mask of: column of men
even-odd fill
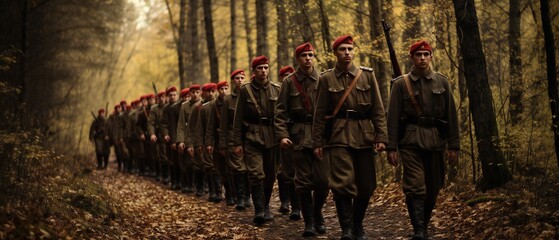
[[[135,172],[152,176],[175,189],[201,197],[208,193],[208,202],[221,202],[224,188],[226,205],[242,211],[254,206],[253,223],[260,225],[274,220],[270,203],[274,182],[278,179],[281,203],[280,212],[286,214],[290,212],[290,220],[304,219],[303,238],[326,233],[326,224],[322,213],[328,194],[332,191],[341,232],[341,239],[366,239],[363,222],[370,199],[376,187],[375,159],[380,151],[389,150],[388,158],[393,165],[398,165],[401,157],[404,167],[403,186],[410,218],[414,231],[412,239],[425,239],[433,208],[444,179],[443,161],[445,148],[450,160],[456,160],[459,143],[455,106],[448,80],[443,76],[431,70],[432,48],[426,41],[418,41],[409,48],[410,58],[414,65],[410,73],[394,80],[394,91],[390,97],[387,126],[386,113],[373,69],[353,65],[354,45],[352,36],[339,36],[332,45],[332,51],[337,59],[335,67],[319,74],[314,65],[315,51],[310,43],[300,44],[294,52],[297,69],[287,66],[280,69],[280,85],[269,81],[269,59],[265,56],[254,57],[251,64],[252,76],[246,83],[245,70],[237,69],[230,74],[231,89],[228,81],[191,86],[181,91],[172,86],[156,95],[148,94],[128,105],[123,101],[115,107],[108,121],[104,121],[104,110],[100,110],[90,132],[90,137],[95,143],[99,169],[106,168],[109,143],[115,146],[119,171]]]

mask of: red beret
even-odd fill
[[[127,105],[127,101],[125,100],[121,100],[120,104],[123,105]]]
[[[155,98],[156,97],[155,94],[147,94],[146,96],[146,100],[147,99]]]
[[[148,98],[148,97],[147,93],[146,95],[142,95],[140,98],[140,100],[143,100]]]
[[[202,91],[207,91],[216,90],[217,86],[215,83],[207,83],[202,86]]]
[[[121,105],[119,104],[115,105],[114,107],[115,111],[118,107],[121,107]]]
[[[432,52],[432,48],[429,44],[429,43],[424,40],[420,40],[411,45],[409,51],[410,54],[414,54],[416,51],[423,50],[427,51]]]
[[[175,91],[176,93],[177,89],[175,86],[170,86],[172,87],[168,87],[166,91],[166,94],[170,94],[168,93]]]
[[[137,99],[133,101],[132,100],[131,105],[137,105],[137,104],[141,102],[139,101],[141,100]]]
[[[279,71],[279,75],[282,76],[285,74],[290,74],[294,72],[295,71],[293,67],[289,66],[286,66],[282,67]]]
[[[353,40],[352,36],[346,35],[342,35],[344,36],[337,37],[332,46],[332,50],[336,50],[338,46],[345,43],[346,44],[353,44]]]
[[[98,112],[98,114],[103,113],[105,113],[105,109],[99,109]]]
[[[218,88],[216,89],[222,88],[220,87],[228,86],[228,82],[226,81],[219,81],[221,82],[217,83],[216,87]]]
[[[302,53],[308,51],[314,51],[314,47],[309,43],[307,42],[298,46],[295,50],[295,57],[297,57]]]
[[[182,89],[180,93],[180,97],[185,97],[190,91],[190,89],[188,88],[184,88],[186,89]]]
[[[243,74],[243,75],[245,74],[243,69],[237,69],[233,71],[230,76],[230,79],[232,79],[238,74]]]
[[[160,91],[157,96],[160,97],[165,96],[166,92],[164,91]]]
[[[193,85],[188,89],[191,91],[200,90],[201,87],[199,86],[201,85],[195,84]]]
[[[262,56],[258,56],[254,58],[253,58],[251,66],[254,70],[257,66],[265,64],[268,64],[269,62],[268,58],[266,56],[260,55]]]

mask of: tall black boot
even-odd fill
[[[109,155],[108,154],[104,154],[106,155],[103,155],[103,160],[104,162],[103,169],[106,169],[108,166],[109,159]]]
[[[314,226],[315,219],[314,219],[312,194],[310,190],[303,190],[299,192],[299,194],[300,204],[304,221],[304,228],[302,236],[307,237],[316,236],[316,232]]]
[[[245,174],[243,173],[236,173],[234,176],[235,189],[236,191],[237,199],[235,209],[241,211],[245,210],[246,193],[245,192],[247,185],[245,185]]]
[[[340,240],[353,240],[353,209],[352,198],[348,197],[339,198],[335,199],[337,214],[342,231],[341,235]]]
[[[170,171],[169,164],[167,163],[163,163],[161,168],[161,172],[162,180],[163,184],[167,184],[171,181],[170,176]]]
[[[252,207],[251,202],[251,188],[248,187],[250,183],[248,173],[246,172],[245,171],[244,176],[246,189],[245,194],[245,208],[250,208]]]
[[[290,212],[289,205],[289,192],[288,185],[285,180],[285,178],[281,173],[277,175],[277,179],[279,195],[280,200],[281,204],[279,209],[279,213],[286,214]]]
[[[100,154],[96,154],[97,164],[97,169],[102,169],[102,161],[103,163],[102,155]]]
[[[369,199],[364,199],[356,198],[353,203],[354,215],[353,214],[354,234],[354,239],[359,240],[363,240],[368,239],[365,237],[365,233],[363,227],[363,221],[367,208],[369,204]]]
[[[295,185],[292,181],[288,183],[289,189],[290,200],[291,206],[291,212],[289,218],[291,220],[297,220],[301,219],[301,207],[299,199],[299,195],[297,193],[295,189]],[[312,202],[313,201],[309,202],[312,203]]]
[[[255,214],[253,220],[254,223],[258,225],[265,223],[265,215],[264,194],[264,189],[262,184],[258,184],[260,185],[252,185],[251,188],[253,204],[254,204]]]
[[[325,234],[326,232],[326,228],[324,218],[322,213],[322,209],[328,195],[328,190],[325,191],[315,190],[313,196],[313,206],[314,224],[315,230],[320,234]]]
[[[428,231],[430,220],[431,220],[432,212],[434,208],[436,203],[433,201],[425,201],[424,208],[424,220],[425,238],[428,239],[429,237]]]
[[[407,197],[406,199],[406,203],[408,210],[409,216],[413,227],[414,233],[411,239],[417,240],[421,240],[425,239],[424,210],[424,199]]]
[[[214,202],[216,197],[214,181],[213,180],[213,175],[208,173],[207,175],[206,173],[206,179],[208,186],[209,193],[208,196],[208,202]]]
[[[215,198],[214,196],[214,202],[217,203],[221,202],[223,199],[222,185],[221,178],[219,174],[212,174],[212,178],[214,189]]]
[[[196,196],[198,197],[202,197],[204,194],[204,172],[200,169],[195,169],[194,172],[194,177],[196,192]]]

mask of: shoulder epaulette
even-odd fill
[[[248,82],[244,82],[241,84],[241,88],[242,87],[251,83],[250,81],[246,81]]]
[[[270,82],[270,84],[274,86],[279,88],[280,86],[281,88],[281,85],[275,82]]]
[[[329,69],[328,69],[322,72],[321,71],[321,75],[322,75],[333,70],[333,68]]]
[[[400,76],[399,76],[393,79],[391,79],[390,83],[393,83],[399,80],[403,79],[403,75],[402,75]]]
[[[213,101],[209,101],[205,103],[203,103],[203,106],[213,103],[215,100],[211,100]]]
[[[359,68],[365,71],[373,72],[373,68],[361,66]]]

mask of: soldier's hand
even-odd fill
[[[453,149],[449,149],[448,151],[447,149],[447,156],[450,162],[451,161],[457,161],[458,157],[458,151]]]
[[[107,141],[109,140],[109,137],[107,136],[106,135],[104,139]]]
[[[207,153],[211,155],[212,153],[213,155],[213,149],[214,151],[213,146],[207,146],[206,149]]]
[[[140,140],[143,141],[145,141],[145,135],[143,134],[140,135]]]
[[[179,152],[182,152],[180,153],[184,152],[185,148],[185,144],[181,142],[182,143],[178,143],[178,148]]]
[[[170,144],[170,148],[173,150],[177,150],[177,148],[176,144],[172,143],[174,144]]]
[[[197,147],[196,150],[197,150],[199,154],[203,154],[203,147],[199,146],[201,147]]]
[[[379,152],[385,151],[385,147],[386,147],[384,143],[380,142],[379,143],[375,143],[375,145],[374,146],[376,151]]]
[[[241,146],[236,146],[234,149],[235,156],[236,154],[239,158],[240,157],[243,155],[243,147]]]
[[[292,147],[293,143],[292,142],[289,138],[282,138],[280,142],[280,144],[281,148],[286,149]]]
[[[323,157],[323,149],[320,147],[316,148],[315,147],[314,152],[315,155],[318,159],[322,159]]]
[[[220,148],[219,151],[221,155],[225,157],[227,152],[226,153],[226,148]]]
[[[171,136],[167,135],[163,137],[165,138],[164,139],[167,143],[170,142],[170,137]]]
[[[394,166],[398,166],[399,164],[399,153],[396,151],[389,151],[388,154],[388,159],[390,164]]]
[[[157,137],[154,135],[152,135],[150,136],[151,142],[155,143],[157,141]]]
[[[194,157],[194,148],[192,147],[188,147],[187,150],[188,154],[192,157]]]

